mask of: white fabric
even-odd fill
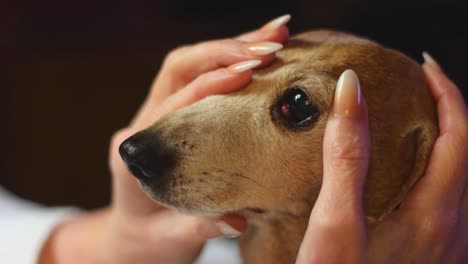
[[[69,207],[54,207],[46,208],[34,203],[19,199],[0,187],[0,263],[30,264],[36,262],[43,244],[45,242],[53,228],[66,217],[77,211],[76,209]]]
[[[55,226],[66,218],[79,211],[75,208],[69,207],[44,207],[37,204],[20,199],[16,197],[0,186],[0,263],[23,264],[29,264],[36,263],[42,246]],[[213,239],[208,242],[196,264],[213,264],[217,263],[230,264],[241,263],[236,243],[227,239]]]
[[[221,238],[209,240],[202,252],[199,258],[195,263],[198,264],[237,264],[241,263],[240,255],[238,249],[236,241],[231,239]]]

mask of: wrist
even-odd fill
[[[110,209],[105,209],[94,212],[79,215],[60,224],[55,228],[44,245],[39,260],[39,264],[45,263],[49,264],[74,263],[107,263],[106,258],[106,243],[104,243],[105,234],[110,213]]]

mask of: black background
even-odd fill
[[[255,28],[275,17],[287,13],[293,14],[290,26],[292,34],[314,28],[329,28],[352,32],[375,40],[383,44],[400,50],[421,62],[421,51],[427,50],[435,57],[467,96],[468,74],[464,63],[468,60],[468,3],[464,1],[316,1],[221,1],[211,2],[180,0],[139,2],[135,1],[43,1],[3,2],[0,9],[0,111],[1,119],[0,140],[0,183],[21,196],[49,205],[71,204],[92,208],[108,204],[110,193],[110,177],[107,165],[108,142],[113,132],[126,125],[143,99],[164,55],[171,49],[183,44],[215,38],[229,37]]]

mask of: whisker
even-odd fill
[[[221,205],[214,199],[210,196],[206,194],[203,195],[203,196],[211,201],[215,204],[217,205],[215,206],[221,207]]]
[[[234,173],[229,175],[239,177],[245,179],[246,179],[255,183],[261,187],[269,191],[270,192],[271,192],[273,191],[262,185],[262,184],[255,180],[247,176],[237,173]]]

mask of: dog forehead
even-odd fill
[[[370,50],[379,51],[382,47],[378,44],[370,40],[345,33],[327,30],[317,30],[306,32],[293,36],[288,42],[285,48],[277,53],[277,57],[287,63],[293,61],[297,61],[318,66],[321,68],[332,68],[351,61],[359,60],[360,57],[365,57],[365,53]]]

